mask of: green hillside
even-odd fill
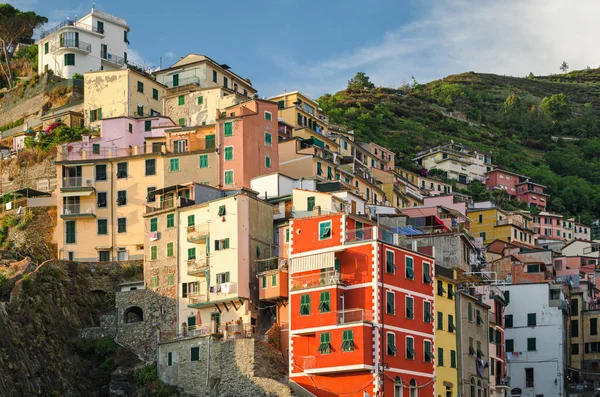
[[[430,146],[454,141],[472,147],[493,152],[493,162],[503,168],[528,175],[536,182],[546,185],[551,196],[548,209],[566,215],[579,216],[584,223],[600,216],[600,69],[589,69],[560,75],[519,78],[471,72],[452,76],[425,84],[414,83],[397,89],[373,87],[366,76],[362,79],[357,75],[346,90],[319,98],[320,107],[331,116],[331,122],[341,124],[355,131],[358,140],[373,141],[388,147],[398,153],[398,164],[415,170],[415,166],[410,160],[415,153]],[[477,186],[471,193],[477,194]]]

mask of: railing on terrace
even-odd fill
[[[125,59],[122,57],[109,53],[102,53],[101,51],[101,59],[105,60],[110,62],[121,66],[125,65]]]
[[[261,273],[274,270],[281,269],[287,269],[287,263],[280,267],[281,262],[281,258],[277,257],[273,257],[265,259],[259,259],[255,260],[257,268],[257,273]]]
[[[200,84],[200,78],[196,76],[192,76],[187,78],[181,79],[176,83],[178,84],[174,86],[173,81],[167,81],[163,83],[163,84],[169,88],[175,88],[194,84],[199,86]]]
[[[92,206],[83,206],[80,204],[64,204],[63,207],[63,215],[67,215],[88,214],[94,214],[94,207]]]
[[[178,197],[176,198],[163,200],[154,205],[145,205],[145,213],[148,214],[159,211],[168,209],[185,207],[194,204],[194,201],[183,197]]]
[[[40,38],[43,38],[57,31],[62,28],[71,26],[90,31],[95,33],[104,34],[103,29],[99,29],[96,27],[89,25],[76,21],[67,20],[46,31],[42,31],[40,34]]]
[[[346,232],[346,241],[347,243],[373,240],[376,236],[375,231],[373,227],[367,227],[367,228],[348,230]]]
[[[338,284],[343,285],[345,284],[343,280],[344,276],[337,271],[333,271],[329,271],[312,274],[296,276],[291,279],[292,286],[291,287],[292,290],[300,290],[302,289],[328,285],[334,285]]]
[[[373,322],[373,316],[372,311],[361,309],[348,309],[346,310],[336,312],[337,318],[337,324],[339,325],[351,323],[356,322]]]
[[[91,44],[80,40],[70,39],[65,39],[58,41],[52,45],[52,51],[62,48],[76,48],[80,49],[84,51],[91,52]]]
[[[188,292],[187,298],[189,299],[191,304],[196,303],[205,302],[209,299],[208,298],[206,294],[199,291],[195,291],[191,292]]]
[[[93,187],[94,183],[93,179],[85,179],[81,177],[64,177],[63,180],[62,187],[65,188],[87,187]]]
[[[187,261],[187,270],[188,274],[192,273],[205,272],[210,269],[210,258],[207,256],[202,256],[202,257],[190,260]]]
[[[202,240],[207,238],[209,234],[208,226],[205,224],[201,224],[199,225],[187,226],[187,242],[199,242]]]

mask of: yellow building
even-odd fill
[[[494,207],[476,208],[468,210],[468,216],[471,220],[471,233],[476,237],[481,237],[485,245],[497,239],[531,245],[535,245],[535,232],[531,223],[531,217],[521,212],[510,212]]]
[[[436,264],[435,269],[435,294],[436,325],[435,332],[436,358],[435,395],[440,397],[453,396],[459,394],[458,381],[458,366],[456,325],[458,320],[456,316],[456,303],[454,294],[457,289],[458,282],[456,278],[455,270],[450,270]]]
[[[89,72],[84,75],[84,109],[85,125],[90,126],[98,126],[99,120],[120,117],[131,117],[138,118],[161,114],[163,109],[162,99],[166,91],[166,87],[155,81],[149,76],[138,72],[132,69]]]
[[[320,111],[318,103],[298,91],[292,91],[294,92],[286,93],[269,98],[269,100],[278,103],[279,111],[279,117],[289,124],[295,126],[294,136],[303,136],[309,138],[315,132],[322,136],[326,130],[329,122],[328,116]]]
[[[100,149],[97,154],[90,154],[91,159],[85,156],[66,156],[59,150],[56,163],[59,182],[58,210],[60,218],[57,223],[58,258],[81,261],[101,261],[143,259],[144,227],[142,216],[146,205],[156,205],[156,199],[152,191],[170,185],[194,181],[216,186],[218,182],[217,159],[214,147],[200,150],[189,149],[182,153],[165,146],[153,153],[152,146],[148,141],[147,150],[121,149],[114,151]]]

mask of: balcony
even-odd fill
[[[42,31],[40,34],[40,39],[41,39],[65,27],[73,27],[91,32],[102,35],[105,34],[103,30],[93,26],[89,25],[76,21],[67,20],[46,31]]]
[[[239,306],[241,298],[238,298],[238,290],[236,281],[221,284],[211,285],[208,293],[204,292],[199,292],[187,295],[190,300],[189,308],[199,308],[211,305],[216,305],[223,304],[225,310],[229,310],[231,306]],[[223,291],[223,287],[227,287],[227,290]]]
[[[117,66],[124,66],[126,62],[124,58],[110,53],[105,52],[101,52],[101,60]]]
[[[292,285],[291,287],[292,291],[305,289],[325,286],[332,285],[346,285],[342,279],[342,275],[338,271],[331,270],[327,271],[313,274],[303,275],[292,277]]]
[[[258,276],[259,296],[259,300],[266,300],[275,301],[287,298],[288,296],[288,269],[287,262],[283,261],[278,257],[274,257],[262,260],[255,260],[256,268]]]
[[[184,87],[190,85],[195,85],[200,86],[200,81],[199,77],[195,76],[194,76],[186,78],[182,79],[181,79],[176,82],[178,84],[176,84],[171,80],[172,81],[167,81],[163,83],[166,86],[170,89],[176,89],[180,87]]]
[[[84,53],[91,53],[91,44],[80,40],[68,39],[60,40],[51,46],[51,52],[55,52],[66,49],[73,49],[78,50]]]
[[[188,260],[187,263],[187,274],[190,276],[195,276],[206,277],[208,272],[210,268],[210,261],[208,256],[204,256],[196,259]]]
[[[65,204],[62,211],[61,215],[60,215],[62,219],[88,218],[95,218],[96,216],[94,212],[94,206],[83,206],[79,204]]]
[[[198,244],[202,243],[206,244],[207,240],[209,236],[208,225],[195,225],[187,227],[187,242],[192,243]]]
[[[145,214],[151,214],[155,212],[171,209],[180,208],[195,204],[193,200],[183,197],[179,197],[175,199],[170,199],[164,200],[160,202],[153,206],[145,205]]]
[[[336,319],[337,317],[336,325],[342,325],[351,323],[362,322],[373,322],[373,315],[371,311],[362,309],[346,309],[348,310],[339,311],[335,314],[337,314]]]
[[[188,292],[187,298],[188,298],[191,304],[194,304],[208,301],[208,297],[206,293],[201,293],[200,291],[196,291],[194,292]]]
[[[95,190],[94,185],[94,179],[84,179],[81,177],[65,177],[62,184],[61,188],[61,192],[90,192],[87,194],[83,193],[78,195],[85,196],[89,195]]]

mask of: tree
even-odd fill
[[[351,79],[348,82],[348,88],[351,89],[371,89],[375,87],[373,83],[372,83],[367,75],[363,72],[357,72],[355,76]]]
[[[0,69],[6,78],[9,89],[14,86],[12,70],[11,69],[11,61],[18,43],[23,39],[31,39],[35,29],[47,22],[48,18],[38,15],[34,11],[23,12],[8,4],[0,4]]]
[[[559,69],[564,73],[566,73],[568,71],[569,67],[568,63],[565,61],[563,61]]]
[[[549,97],[543,97],[540,107],[543,113],[550,117],[553,123],[555,123],[564,119],[570,115],[570,107],[564,94],[560,93],[561,94],[555,94]]]

